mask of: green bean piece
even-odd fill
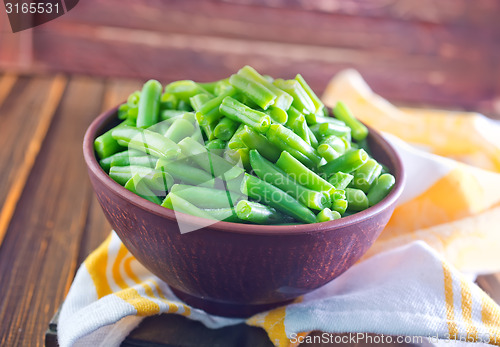
[[[128,144],[129,148],[143,151],[147,154],[150,154],[156,157],[161,158],[172,159],[178,157],[180,153],[180,148],[171,140],[157,133],[144,129],[135,128],[135,127],[124,126],[124,127],[117,128],[112,131],[112,135],[115,140],[121,140]]]
[[[275,79],[273,84],[293,97],[293,101],[292,105],[299,111],[303,113],[316,113],[316,108],[313,102],[309,96],[299,82],[295,80],[291,80]]]
[[[328,208],[326,208],[324,209],[316,215],[316,222],[320,223],[321,222],[325,222],[335,220],[341,218],[341,214],[335,210],[333,211]]]
[[[226,93],[231,91],[235,91],[235,90],[231,85],[228,78],[227,78],[217,82],[214,89],[214,94],[217,96],[219,96]]]
[[[169,93],[163,93],[160,100],[160,110],[175,110],[177,107],[179,101],[178,98],[173,95]]]
[[[144,152],[136,150],[126,150],[114,154],[108,157],[104,158],[99,161],[100,165],[104,171],[109,172],[111,165],[112,161],[118,158],[127,157],[125,158],[144,156],[145,154]]]
[[[220,221],[230,222],[237,223],[245,223],[245,221],[239,218],[238,217],[236,213],[234,208],[221,208],[217,209],[203,209],[203,211],[209,214],[214,219]]]
[[[262,201],[279,211],[305,223],[315,223],[315,215],[306,207],[282,190],[254,176],[245,173],[245,178],[242,184],[242,193],[249,196],[250,198]]]
[[[342,136],[350,136],[351,129],[347,126],[345,125],[341,125],[330,123],[318,123],[310,127],[312,131],[318,138],[333,135],[341,137]]]
[[[354,117],[348,108],[344,103],[339,101],[333,110],[335,117],[343,121],[346,125],[350,127],[352,136],[356,141],[360,141],[366,138],[368,134],[368,130],[367,127]]]
[[[318,154],[322,157],[328,162],[329,162],[339,157],[340,155],[337,151],[327,144],[322,144],[318,146],[317,150]]]
[[[217,126],[217,121],[212,122],[208,122],[208,121],[204,115],[197,111],[196,115],[196,119],[206,138],[210,141],[216,139],[214,131],[216,126]]]
[[[210,123],[217,122],[222,116],[219,109],[221,104],[225,97],[232,96],[236,95],[236,91],[232,86],[222,94],[206,102],[198,111],[202,115],[205,122]]]
[[[128,118],[128,112],[129,108],[130,108],[128,104],[124,103],[125,104],[121,104],[118,109],[118,117],[120,120],[124,120]]]
[[[282,170],[261,156],[257,150],[250,150],[250,163],[254,172],[260,179],[273,185],[289,194],[304,205],[312,209],[321,210],[331,205],[329,193],[324,191],[319,192],[307,188],[297,183]]]
[[[283,150],[286,150],[292,148],[301,153],[309,159],[316,165],[320,164],[321,158],[317,153],[315,149],[296,134],[291,130],[279,124],[272,124],[269,129],[266,135],[269,140]],[[283,149],[283,142],[287,146]]]
[[[206,94],[211,97],[213,97],[213,95],[207,91],[195,82],[190,80],[179,80],[181,81],[176,81],[169,84],[165,87],[165,92],[173,95],[179,99],[185,102],[189,102],[189,98],[201,93]]]
[[[340,137],[334,135],[330,135],[322,139],[321,144],[326,144],[333,148],[336,152],[340,154],[344,154],[349,148],[348,146],[349,146],[348,142],[344,139]]]
[[[112,133],[114,130],[122,128],[133,123],[131,120],[127,119],[115,127],[109,130],[103,134],[97,137],[94,141],[94,148],[98,155],[100,159],[106,158],[116,153],[126,149],[126,147],[124,147],[117,142],[117,140],[112,137]]]
[[[203,106],[206,103],[212,99],[208,94],[200,93],[189,98],[191,106],[195,111],[199,111]]]
[[[177,107],[178,110],[181,110],[189,112],[193,111],[193,108],[191,106],[190,101],[179,100]]]
[[[313,103],[315,107],[315,112],[310,114],[314,114],[323,111],[324,105],[305,80],[300,74],[297,74],[295,78],[296,81],[298,81]]]
[[[271,124],[270,116],[264,113],[254,110],[232,98],[233,97],[225,97],[222,102],[219,109],[222,114],[236,122],[245,124],[253,128],[259,132],[264,133],[268,130]]]
[[[218,139],[225,140],[225,141],[230,140],[233,135],[238,127],[239,123],[227,117],[223,117],[217,125],[214,130],[214,134]]]
[[[138,105],[138,113],[136,126],[139,128],[146,128],[158,122],[160,105],[160,101],[162,89],[161,85],[158,81],[154,80],[148,80],[144,85],[142,89]]]
[[[168,193],[165,197],[161,204],[161,206],[169,209],[173,210],[173,207],[171,197],[171,193]]]
[[[366,195],[362,190],[353,188],[346,188],[345,190],[347,202],[348,202],[348,209],[354,211],[360,211],[364,210],[369,207],[369,203],[368,199]]]
[[[354,176],[350,174],[338,171],[329,177],[328,182],[332,184],[336,189],[340,189],[344,190],[349,184],[353,180]]]
[[[212,216],[203,210],[197,207],[191,203],[180,197],[177,194],[171,193],[168,194],[169,203],[163,202],[162,205],[170,205],[174,211],[183,213],[198,217],[215,220]]]
[[[334,200],[332,203],[331,209],[337,212],[343,216],[345,213],[347,209],[348,205],[348,203],[346,199],[336,199],[338,200]]]
[[[175,120],[165,133],[165,136],[175,143],[177,143],[184,138],[192,135],[195,129],[192,123],[187,120],[181,118],[176,120]]]
[[[227,144],[227,142],[223,140],[219,139],[217,139],[210,141],[206,142],[205,146],[208,150],[212,151],[213,150],[223,150],[226,148]]]
[[[305,113],[305,118],[308,126],[309,126],[313,125],[317,123],[317,114],[313,113],[307,113],[306,115]],[[321,113],[322,113],[322,111],[318,112]]]
[[[202,187],[179,184],[174,184],[170,191],[200,208],[230,208],[235,206],[238,201],[242,199],[241,195],[236,193],[217,189]]]
[[[274,106],[285,111],[289,109],[293,101],[293,97],[289,94],[272,84],[272,78],[271,81],[267,79],[263,76],[259,74],[256,70],[251,67],[247,65],[238,71],[238,75],[240,75],[246,78],[262,85],[268,89],[276,95]],[[279,123],[283,123],[287,120],[279,122]]]
[[[159,159],[155,169],[164,171],[170,174],[174,179],[179,180],[187,184],[193,185],[197,185],[207,187],[214,187],[215,182],[211,174],[205,171],[192,166],[188,164],[186,160],[178,160],[168,161],[164,159]]]
[[[141,197],[154,203],[160,205],[161,201],[151,190],[142,180],[142,178],[136,173],[133,177],[128,180],[124,186],[125,188]]]
[[[235,209],[237,216],[239,219],[257,224],[272,224],[290,222],[292,221],[290,217],[282,214],[273,208],[256,202],[252,202],[247,200],[240,200]]]
[[[124,166],[135,165],[149,167],[154,168],[158,159],[152,156],[146,155],[142,155],[144,156],[122,156],[113,158],[111,162],[111,167],[118,166]]]
[[[242,168],[231,164],[231,163],[217,155],[208,151],[203,145],[190,138],[184,138],[179,144],[183,154],[188,158],[192,160],[200,167],[207,172],[211,173],[212,177],[219,177],[225,180],[231,180],[241,175],[244,171]]]
[[[158,170],[142,166],[132,165],[130,166],[116,166],[111,168],[109,174],[111,178],[121,185],[125,185],[128,180],[137,173],[141,177],[148,187],[154,191],[159,192],[161,196],[168,191],[173,184],[173,179],[171,175],[163,171]]]
[[[339,126],[347,126],[343,121],[329,116],[316,115],[316,123],[322,124],[323,123],[328,123]]]
[[[248,126],[245,126],[240,134],[240,138],[247,147],[251,149],[256,149],[263,156],[270,161],[275,162],[279,157],[281,153],[280,149],[273,144],[264,136],[260,134]]]
[[[129,105],[131,107],[138,107],[140,98],[141,96],[141,91],[137,90],[136,90],[128,96],[127,101],[127,105]]]
[[[227,143],[227,147],[230,149],[247,148],[247,147],[243,142],[241,136],[242,132],[244,131],[244,127],[247,127],[243,124],[240,124],[239,126],[231,138]]]
[[[367,196],[370,206],[375,205],[388,195],[388,194],[392,189],[395,183],[395,179],[394,176],[388,173],[380,175],[368,192]]]
[[[319,146],[319,142],[318,140],[307,124],[307,121],[306,124],[306,129],[308,133],[309,142],[313,148],[317,148]]]
[[[254,102],[261,108],[265,110],[270,106],[275,104],[275,101],[277,97],[273,92],[260,83],[242,76],[238,74],[233,74],[229,79],[230,84],[234,87],[241,93],[250,98]]]
[[[330,192],[334,187],[328,182],[305,166],[299,161],[286,151],[283,151],[280,156],[276,164],[280,168],[284,171],[290,176],[297,182],[301,185],[313,190],[320,191],[325,191]]]
[[[167,109],[160,112],[160,120],[164,121],[167,120],[181,116],[187,112],[184,111]]]
[[[287,112],[280,108],[274,106],[270,106],[267,110],[264,111],[264,113],[268,114],[273,122],[277,123],[284,124],[287,122],[288,117]]]
[[[375,180],[380,174],[382,169],[382,165],[379,165],[377,161],[373,159],[369,159],[360,167],[354,172],[354,180],[352,181],[355,188],[363,190],[363,192],[368,193],[372,184]]]
[[[368,154],[362,149],[356,149],[358,150],[349,151],[337,158],[318,168],[320,171],[328,176],[336,172],[341,171],[345,173],[350,173],[356,170],[364,164],[369,158]]]
[[[168,121],[164,121],[157,123],[147,128],[149,129],[146,130],[151,131],[157,133],[163,136],[166,132],[170,126],[170,122]]]
[[[243,167],[246,171],[250,171],[251,167],[249,157],[249,149],[247,148],[239,148],[235,150],[226,150],[224,154],[225,158],[229,161],[233,163],[238,166],[243,166]]]
[[[311,144],[310,139],[309,133],[306,120],[304,115],[295,108],[296,107],[291,106],[287,112],[288,113],[288,117],[287,121],[285,125],[295,132],[299,136],[305,141],[309,144]]]
[[[199,82],[197,83],[198,85],[199,86],[208,92],[213,95],[215,95],[215,89],[216,85],[221,81],[215,81],[213,82]]]

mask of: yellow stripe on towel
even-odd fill
[[[443,263],[444,285],[446,315],[449,333],[451,338],[456,337],[458,333],[457,325],[455,319],[454,307],[453,290],[453,281],[451,271],[448,265],[444,261]]]
[[[87,270],[89,274],[93,281],[97,293],[97,297],[100,298],[112,293],[111,288],[107,280],[106,271],[108,259],[108,249],[112,238],[111,234],[98,248],[87,257],[84,263]]]

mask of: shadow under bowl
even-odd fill
[[[379,133],[371,129],[368,141],[374,157],[389,168],[397,182],[387,197],[377,204],[361,212],[333,221],[320,223],[284,226],[273,226],[218,222],[186,234],[180,234],[175,212],[148,201],[129,191],[111,179],[99,166],[93,146],[95,138],[118,123],[116,107],[96,118],[86,131],[83,146],[84,157],[92,185],[106,217],[128,250],[150,271],[168,284],[179,298],[191,305],[216,315],[234,317],[244,317],[285,304],[328,283],[343,273],[362,257],[384,228],[392,214],[404,184],[404,172],[400,158],[388,142],[383,139]],[[188,219],[182,223],[191,223],[193,227],[206,224],[202,218],[176,213]]]

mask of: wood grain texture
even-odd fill
[[[3,203],[0,212],[0,247],[4,238],[9,224],[34,163],[50,125],[54,114],[62,97],[66,84],[66,78],[59,76],[52,78],[33,79],[26,90],[26,94],[21,96],[21,100],[29,100],[25,102],[10,103],[3,112],[10,112],[10,117],[4,120],[4,126],[0,132],[1,157],[0,172],[5,179],[0,183],[0,199]],[[10,104],[14,108],[9,110]]]
[[[0,272],[2,276],[0,283],[0,291],[2,298],[0,309],[0,346],[40,346],[43,342],[43,334],[51,317],[62,301],[76,269],[80,241],[85,225],[91,193],[81,153],[81,143],[84,131],[92,118],[100,111],[103,91],[102,82],[85,78],[72,78],[62,103],[54,117],[54,123],[48,133],[12,219],[2,247],[0,251]],[[94,102],[82,102],[82,100],[91,100]]]
[[[8,95],[18,78],[16,74],[12,73],[6,73],[0,77],[0,107]]]

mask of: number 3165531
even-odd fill
[[[33,14],[37,13],[40,14],[47,13],[49,14],[54,12],[59,14],[59,4],[57,3],[53,5],[52,3],[37,3],[39,4],[33,3],[5,3],[6,9],[7,14],[16,13],[21,13],[25,14],[29,13]]]

